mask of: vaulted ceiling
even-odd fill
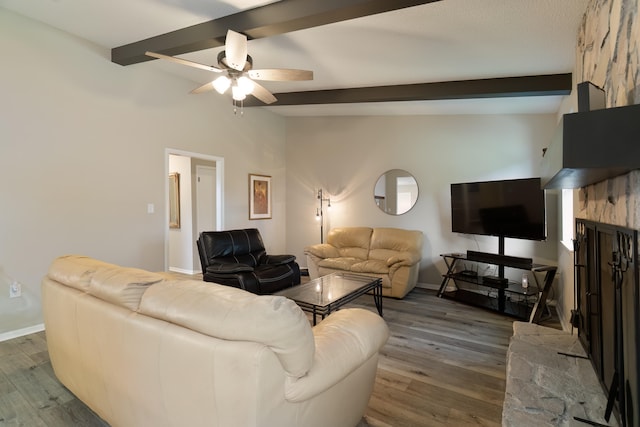
[[[256,68],[296,68],[314,70],[314,81],[265,82],[264,86],[276,94],[277,103],[264,107],[259,101],[248,98],[245,105],[261,106],[283,115],[528,113],[549,113],[557,111],[562,98],[570,92],[578,28],[589,0],[285,0],[277,2],[261,0],[111,0],[107,2],[96,0],[0,0],[0,5],[110,49],[113,62],[126,66],[151,67],[194,82],[194,88],[216,78],[213,73],[146,57],[143,52],[150,50],[214,66],[218,52],[224,49],[224,37],[228,28],[248,35],[248,49]],[[222,96],[213,91],[196,96]]]

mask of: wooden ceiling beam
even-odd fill
[[[145,55],[146,50],[173,56],[201,50],[223,46],[228,28],[244,34],[251,39],[261,38],[352,19],[435,2],[442,0],[282,0],[274,3],[248,10],[129,44],[113,48],[111,52],[111,61],[121,65],[129,65],[154,59]]]
[[[412,84],[324,90],[280,93],[274,93],[278,101],[268,106],[297,105],[330,104],[381,102],[414,101],[489,98],[569,95],[572,88],[572,73],[560,74],[498,78]],[[244,101],[244,107],[261,106],[266,105],[251,96]]]

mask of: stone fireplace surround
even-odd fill
[[[573,416],[586,415],[585,418],[611,426],[618,425],[613,416],[607,424],[598,414],[604,414],[606,397],[589,360],[558,355],[558,351],[585,355],[577,335],[540,326],[516,322],[507,358],[507,383],[503,413],[503,426],[523,427],[585,425],[572,420]],[[578,34],[576,58],[575,83],[589,81],[606,92],[606,107],[640,104],[640,21],[638,14],[640,0],[590,0]],[[579,189],[579,204],[574,209],[574,217],[640,230],[640,170]],[[547,420],[540,417],[541,413],[553,414]]]
[[[607,398],[576,334],[535,324],[514,321],[514,334],[511,339],[507,355],[507,379],[503,409],[502,422],[503,427],[541,427],[588,426],[573,419],[577,417],[608,426],[617,427],[618,424],[613,414],[608,423],[604,418],[607,402]]]

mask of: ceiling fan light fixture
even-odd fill
[[[241,101],[245,99],[246,98],[246,94],[243,89],[239,86],[234,84],[231,89],[232,89],[232,98],[236,101]]]
[[[253,92],[255,85],[253,81],[247,77],[245,76],[241,76],[238,80],[238,86],[242,89],[245,94],[250,94]]]
[[[230,87],[231,83],[230,79],[226,76],[220,76],[212,82],[212,85],[218,93],[223,94],[224,94],[229,87]]]

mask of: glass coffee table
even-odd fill
[[[321,315],[322,319],[339,308],[368,292],[372,291],[373,296],[379,315],[382,316],[382,280],[379,278],[347,273],[334,273],[309,281],[308,283],[288,288],[274,294],[286,297],[294,301],[304,310],[313,314],[313,324],[316,325],[316,316]]]

